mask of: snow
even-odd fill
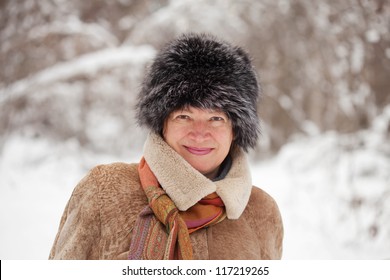
[[[361,40],[356,39],[353,45],[353,48],[351,58],[351,71],[356,74],[360,72],[363,66],[364,60],[364,46]]]
[[[226,40],[231,39],[232,42],[239,41],[242,36],[248,32],[248,25],[240,16],[239,12],[240,5],[236,6],[229,1],[228,2],[221,0],[216,1],[198,0],[195,6],[191,0],[171,0],[169,4],[154,13],[153,17],[148,17],[137,23],[137,28],[125,42],[125,44],[131,44],[135,42],[147,40],[147,41],[157,43],[166,42],[166,36],[172,31],[177,35],[186,32],[203,32],[210,33],[215,35],[223,33]]]
[[[78,34],[90,37],[92,41],[100,42],[105,45],[112,47],[116,46],[119,43],[116,37],[112,35],[109,31],[105,30],[101,25],[97,24],[87,24],[80,21],[80,19],[73,15],[72,15],[67,18],[65,22],[61,21],[54,22],[49,25],[41,26],[34,28],[32,28],[28,35],[30,39],[41,39],[51,34],[74,35]],[[31,24],[28,25],[31,26]]]
[[[388,224],[390,220],[390,164],[389,157],[371,148],[358,148],[349,150],[350,146],[344,143],[359,136],[341,136],[334,133],[329,133],[296,141],[285,146],[276,158],[253,165],[254,182],[261,182],[260,186],[272,195],[279,204],[284,221],[285,231],[284,257],[288,259],[388,259],[390,255],[390,228]]]
[[[330,133],[296,139],[283,147],[279,154],[270,159],[251,164],[254,184],[262,188],[273,196],[279,205],[285,225],[284,259],[388,259],[390,255],[390,175],[389,149],[378,151],[378,141],[374,139],[381,127],[380,121],[375,131],[346,136]],[[69,140],[60,144],[43,138],[34,138],[23,135],[12,135],[6,143],[0,158],[0,223],[2,229],[0,233],[0,259],[46,259],[48,255],[57,230],[61,215],[75,185],[94,165],[118,161],[137,162],[141,155],[140,151],[130,151],[122,157],[93,153],[80,147],[77,141]],[[370,144],[356,147],[361,142]]]
[[[380,39],[380,35],[378,31],[373,29],[368,30],[365,34],[366,40],[371,43],[377,43]]]
[[[104,69],[114,69],[119,66],[128,64],[137,65],[141,65],[151,60],[154,56],[156,51],[151,46],[141,46],[137,47],[131,46],[123,46],[116,48],[109,48],[80,56],[73,60],[55,64],[54,66],[45,69],[28,78],[16,82],[3,89],[0,89],[0,102],[4,102],[10,95],[14,98],[23,93],[29,88],[34,85],[44,85],[69,79],[81,75],[92,76]]]

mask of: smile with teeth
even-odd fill
[[[184,146],[187,150],[190,153],[196,155],[206,155],[210,153],[213,149],[214,148],[200,148],[194,147]]]

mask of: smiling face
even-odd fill
[[[233,140],[233,133],[232,124],[230,120],[224,112],[199,108],[189,107],[172,112],[165,121],[163,135],[166,142],[193,167],[207,177],[211,179],[217,175],[219,167],[228,154]]]

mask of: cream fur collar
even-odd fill
[[[232,154],[232,166],[229,172],[224,179],[216,182],[211,181],[195,169],[169,146],[158,134],[151,132],[146,140],[144,150],[144,156],[151,169],[157,178],[162,187],[181,211],[185,211],[196,203],[202,198],[211,193],[216,192],[221,198],[225,205],[228,219],[238,219],[244,210],[248,202],[252,186],[250,170],[244,152],[238,149]]]

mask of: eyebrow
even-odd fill
[[[219,113],[223,114],[227,115],[226,114],[223,110],[219,109],[213,109],[203,108],[199,108],[200,110],[204,110],[208,112],[209,113]],[[190,108],[186,107],[185,107],[180,110],[177,111],[183,112],[194,113]]]

